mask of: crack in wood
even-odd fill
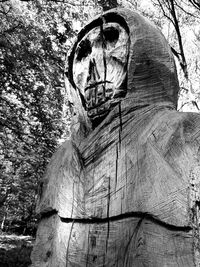
[[[106,80],[107,72],[106,56],[106,49],[105,51],[107,44],[106,46],[106,42],[103,31],[103,24],[101,24],[100,27],[100,33],[102,41],[103,58],[104,68],[104,81]],[[103,23],[105,23],[104,19],[102,18],[103,19]],[[104,95],[105,97],[105,93],[104,91]]]
[[[74,191],[74,183],[73,181],[72,195],[72,204],[71,217],[73,217],[74,203],[74,199],[75,201],[74,196],[75,192]]]
[[[45,218],[48,218],[59,213],[58,212],[56,209],[51,209],[53,210],[46,211],[40,214],[40,218],[39,216],[38,221],[40,221]]]
[[[122,124],[123,126],[122,120],[121,107],[121,101],[119,101],[118,105],[119,109],[119,114],[120,126],[120,130],[122,133]]]
[[[141,218],[138,222],[138,223],[136,227],[131,235],[127,244],[124,251],[125,251],[124,259],[124,263],[123,266],[127,266],[128,264],[128,258],[127,254],[129,254],[129,247],[134,236],[136,237],[137,236],[141,225],[144,219],[145,218]]]
[[[116,161],[114,162],[116,162],[115,166],[116,164],[115,171],[115,193],[116,191],[118,176],[118,144],[116,144]]]
[[[107,218],[109,218],[110,214],[110,175],[108,178],[108,195],[107,200],[108,198],[107,209]],[[106,245],[106,252],[107,254],[108,244],[110,229],[110,220],[108,220],[107,223],[108,227],[107,228]]]
[[[70,223],[75,222],[73,223],[88,224],[101,224],[110,222],[115,221],[117,221],[130,218],[140,218],[143,220],[145,219],[150,221],[156,224],[164,227],[169,230],[174,231],[179,231],[188,232],[192,230],[192,226],[187,225],[185,226],[179,226],[167,223],[159,220],[159,219],[148,213],[140,212],[128,212],[130,213],[126,213],[110,217],[102,218],[95,217],[89,218],[66,218],[59,216],[61,221],[65,223]]]
[[[66,258],[66,267],[68,266],[68,262],[69,248],[71,237],[74,224],[75,221],[73,219],[71,227],[68,241],[67,245]]]
[[[87,254],[86,263],[86,267],[88,266],[89,260],[89,251],[90,245],[89,247],[90,235],[90,226],[89,224],[88,235],[88,245]]]
[[[121,106],[121,100],[118,104],[119,112],[119,126],[120,124],[119,131],[119,148],[121,151],[121,140],[122,126],[123,125],[122,121]]]

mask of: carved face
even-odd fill
[[[101,23],[101,24],[93,28],[85,34],[85,35],[77,44],[73,58],[72,73],[74,85],[78,88],[88,114],[92,122],[97,121],[101,121],[108,113],[113,105],[114,105],[118,102],[117,98],[124,96],[126,93],[126,88],[125,84],[127,69],[127,65],[129,45],[129,36],[124,27],[115,22]]]

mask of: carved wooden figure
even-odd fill
[[[80,32],[69,57],[68,76],[72,86],[68,88],[74,105],[74,116],[71,139],[62,144],[51,160],[42,182],[42,192],[38,201],[37,210],[41,217],[34,249],[32,253],[32,267],[85,267],[93,266],[174,267],[178,266],[185,267],[199,266],[199,216],[200,198],[199,194],[200,176],[199,152],[200,148],[200,115],[195,113],[182,113],[176,111],[177,99],[179,88],[174,60],[169,45],[159,30],[140,14],[124,9],[113,9],[94,20]]]

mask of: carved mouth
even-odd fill
[[[88,115],[92,120],[96,118],[101,117],[105,115],[109,112],[110,107],[110,103],[109,103],[113,96],[114,92],[113,88],[106,88],[104,84],[109,82],[107,81],[103,82],[101,82],[90,85],[85,89],[86,106]]]
[[[110,104],[108,100],[107,102],[105,102],[102,104],[98,106],[94,107],[87,111],[88,116],[92,119],[90,120],[93,120],[104,117],[105,116],[109,113],[110,109]]]
[[[100,81],[98,82],[92,83],[88,86],[85,88],[85,92],[86,91],[91,88],[95,87],[99,85],[109,83],[113,83],[109,81]]]

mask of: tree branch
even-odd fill
[[[192,17],[199,18],[199,17],[189,12],[180,5],[178,3],[176,0],[174,0],[175,5],[183,11],[183,12]]]
[[[180,62],[181,67],[184,73],[186,79],[188,79],[188,75],[186,59],[185,58],[184,51],[183,47],[181,34],[180,32],[179,23],[177,18],[174,4],[174,0],[169,0],[171,5],[171,14],[173,18],[174,22],[175,29],[177,34],[179,46],[182,62]]]
[[[160,0],[157,0],[162,11],[164,16],[171,21],[174,26],[178,40],[178,42],[180,53],[179,53],[174,49],[172,49],[172,51],[177,58],[179,59],[180,65],[183,71],[185,78],[188,79],[188,75],[187,64],[184,52],[182,40],[179,24],[177,17],[175,8],[175,4],[174,0],[167,0],[162,2],[162,4]],[[171,17],[168,16],[165,11],[163,7],[164,4],[166,8],[167,8],[171,15]]]
[[[164,16],[169,20],[171,21],[174,26],[174,21],[170,18],[171,17],[167,15],[165,11],[161,2],[159,1],[161,0],[157,0],[158,4],[162,11]]]
[[[193,6],[199,10],[200,10],[200,3],[198,0],[198,2],[194,0],[188,0]]]

